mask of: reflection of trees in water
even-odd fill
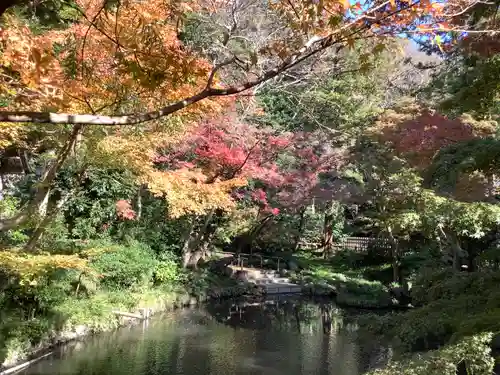
[[[344,310],[340,309],[331,301],[315,301],[301,298],[281,297],[276,297],[268,299],[235,300],[209,304],[206,309],[218,322],[236,328],[259,329],[288,330],[293,329],[300,333],[323,331],[327,335],[337,332],[340,328],[355,329],[352,321],[344,316]]]
[[[313,301],[305,299],[288,297],[265,300],[240,300],[208,305],[205,310],[179,311],[151,321],[148,328],[136,327],[132,329],[126,329],[100,337],[87,343],[82,350],[68,355],[54,367],[41,365],[40,371],[29,371],[31,375],[65,374],[70,375],[158,375],[163,374],[204,375],[229,375],[240,374],[263,375],[359,375],[385,357],[387,353],[377,340],[362,342],[352,330],[356,328],[352,313],[337,307],[329,301]]]
[[[359,374],[385,363],[389,355],[386,348],[379,341],[372,338],[359,342],[356,334],[346,336],[345,332],[357,331],[356,316],[362,312],[348,311],[339,308],[331,301],[284,297],[271,299],[226,301],[221,303],[208,305],[207,310],[219,322],[234,328],[239,328],[264,331],[258,337],[256,345],[259,346],[259,341],[265,341],[268,332],[286,331],[301,334],[300,344],[290,348],[290,354],[295,357],[302,357],[303,367],[313,369],[321,374],[330,375],[339,373],[343,375],[352,374]],[[290,346],[294,344],[289,340]],[[342,330],[344,334],[338,334]],[[310,355],[315,352],[315,356]]]

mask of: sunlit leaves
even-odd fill
[[[78,270],[82,272],[92,272],[87,263],[87,259],[81,257],[77,255],[65,255],[43,254],[38,255],[26,254],[15,251],[0,251],[0,268],[9,273],[14,273],[19,275],[22,282],[36,285],[38,279],[49,272],[58,269],[69,269]]]
[[[169,211],[167,214],[173,217],[179,217],[190,214],[204,214],[212,209],[217,209],[230,210],[235,207],[235,203],[230,194],[233,189],[247,185],[247,180],[243,178],[236,178],[226,181],[216,181],[207,183],[206,178],[202,173],[183,169],[174,171],[164,172],[160,171],[154,172],[149,175],[148,186],[149,190],[155,195],[161,197],[165,197],[169,204]]]
[[[387,367],[375,370],[369,373],[371,375],[456,375],[460,364],[464,364],[467,373],[479,375],[488,375],[492,373],[495,361],[491,354],[490,343],[493,337],[491,333],[483,333],[463,339],[459,342],[425,354],[416,354],[409,360],[389,363]]]
[[[405,102],[398,108],[386,111],[368,132],[385,143],[389,143],[394,149],[397,155],[401,156],[408,160],[411,166],[422,169],[428,167],[433,157],[442,147],[462,141],[492,135],[495,131],[495,122],[478,122],[467,116],[457,119],[452,119],[430,110],[425,109],[413,102]]]

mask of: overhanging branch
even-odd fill
[[[358,23],[385,5],[387,1],[369,10],[365,14],[333,33],[321,38],[316,36],[307,42],[303,47],[283,61],[282,63],[253,80],[237,85],[222,89],[212,88],[211,84],[218,69],[227,64],[216,65],[208,78],[206,87],[196,94],[151,112],[107,116],[91,114],[74,114],[43,112],[17,111],[0,111],[0,122],[19,123],[71,124],[80,125],[97,125],[104,126],[127,125],[134,125],[165,117],[196,103],[210,97],[225,96],[237,94],[257,86],[275,77],[324,50],[336,44],[344,44],[350,38],[369,28],[365,23],[360,28]],[[354,29],[349,34],[341,34],[350,29]],[[408,8],[414,5],[410,4]]]
[[[321,39],[316,42],[317,48],[311,50],[305,46],[277,67],[265,73],[256,79],[248,81],[240,85],[233,86],[223,89],[212,88],[208,85],[201,92],[155,111],[136,114],[129,114],[113,116],[109,116],[88,114],[73,114],[42,112],[16,111],[14,112],[8,111],[0,111],[0,122],[21,123],[69,124],[110,126],[121,125],[133,125],[161,118],[172,114],[182,109],[209,97],[226,96],[237,94],[247,90],[275,77],[294,66],[319,52],[341,41],[342,37],[335,41],[331,35]],[[216,66],[212,72],[208,80],[208,84],[212,83],[214,73],[222,66]]]

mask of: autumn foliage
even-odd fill
[[[486,121],[476,121],[465,115],[460,118],[454,119],[449,118],[437,112],[426,109],[414,103],[409,103],[405,106],[386,111],[368,132],[370,134],[393,148],[396,154],[406,159],[412,167],[423,170],[429,166],[437,152],[442,148],[463,141],[490,136],[495,133],[495,123]]]

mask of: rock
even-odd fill
[[[225,257],[217,260],[209,261],[210,266],[209,267],[210,271],[211,271],[217,274],[225,275],[227,270],[227,266],[228,266],[234,261],[234,257],[232,256],[228,256],[230,257]]]

